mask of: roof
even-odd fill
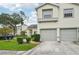
[[[42,3],[44,4],[40,4],[37,8],[36,6],[36,11],[41,7],[47,4],[53,5],[57,7],[59,7],[61,3]],[[74,4],[79,5],[79,3],[71,3]]]
[[[20,25],[19,23],[19,25],[17,25],[17,27],[21,27],[21,23]],[[28,25],[24,24],[22,26],[26,26]]]
[[[40,4],[36,9],[36,10],[43,6],[47,4],[53,5],[57,7],[59,7],[59,3],[43,3],[45,4]]]
[[[79,5],[79,3],[71,3],[74,4]]]
[[[28,29],[37,28],[37,25],[35,24],[33,25],[28,26]]]

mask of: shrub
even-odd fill
[[[27,38],[29,36],[25,35],[22,35],[23,38]]]
[[[18,37],[17,40],[18,44],[22,44],[23,42],[23,38],[22,37]]]
[[[26,39],[26,43],[29,43],[31,40],[31,38],[27,36],[20,36],[22,37],[17,37],[17,40],[18,44],[23,44],[23,42],[24,44],[23,39]]]
[[[5,38],[1,36],[0,35],[0,40],[5,40]]]
[[[0,40],[7,40],[5,39],[10,40],[14,38],[14,36],[12,35],[8,35],[6,36],[0,36]]]
[[[28,44],[31,40],[31,39],[32,38],[28,37],[26,39]]]
[[[35,34],[31,36],[32,40],[38,42],[40,41],[40,34]]]
[[[19,37],[26,38],[28,36],[26,35],[16,35],[17,39]]]
[[[21,31],[21,35],[25,35],[25,31]]]

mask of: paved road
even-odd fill
[[[20,55],[25,53],[27,51],[16,51],[4,50],[0,50],[0,55]]]
[[[29,53],[25,52],[27,53],[24,53],[25,56],[25,54],[32,55],[79,55],[79,46],[71,42],[63,42],[59,43],[55,41],[50,42],[52,41],[45,41],[47,42],[43,42]]]
[[[79,45],[77,45],[71,42],[63,42],[59,43],[55,41],[45,41],[47,42],[43,42],[39,45],[31,50],[27,51],[12,51],[0,50],[0,55],[79,55]]]

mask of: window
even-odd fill
[[[73,8],[69,8],[71,9],[64,9],[64,17],[73,17]]]
[[[52,18],[52,13],[53,15],[52,9],[46,9],[44,10],[43,11],[43,18]]]

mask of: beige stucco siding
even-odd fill
[[[39,27],[40,29],[49,28],[65,28],[69,27],[67,28],[72,27],[79,27],[79,19],[78,18],[74,19],[75,18],[71,19],[66,19],[60,20],[57,22],[49,22],[43,23],[39,23]]]
[[[58,7],[56,6],[50,5],[48,4],[42,7],[37,10],[38,14],[37,12],[38,18],[42,18],[42,10],[45,9],[53,9],[53,16],[54,18],[58,17],[59,12],[58,11]]]
[[[66,27],[70,28],[68,27],[79,27],[79,18],[74,18],[76,19],[72,18],[73,19],[69,18],[71,19],[63,19],[59,20],[58,24],[59,26],[58,27],[62,28]]]
[[[46,22],[38,23],[39,25],[38,24],[39,29],[50,28],[66,28],[79,27],[79,5],[73,4],[61,4],[60,3],[59,8],[56,6],[50,5],[46,5],[40,8],[39,8],[37,12],[38,12],[38,18],[42,18],[42,9],[46,9],[53,8],[53,15],[54,17],[58,17],[57,21],[58,19],[58,22]],[[74,11],[74,16],[70,18],[66,18],[62,17],[64,16],[63,10],[68,8],[73,8],[74,9],[73,13]]]
[[[63,18],[63,9],[72,8],[74,9],[73,14],[74,12],[74,18],[78,18],[77,17],[79,18],[79,5],[74,4],[70,3],[63,3],[65,4],[60,4],[59,13],[60,14],[59,17]]]
[[[39,27],[40,29],[49,28],[57,28],[57,23],[47,22],[45,23],[39,23]]]
[[[60,4],[60,11],[59,9],[60,12],[59,19],[58,23],[59,27],[63,28],[64,27],[79,27],[79,5],[73,4]],[[64,15],[63,10],[68,8],[73,8],[74,9],[73,13],[73,17],[69,18],[64,18]]]

